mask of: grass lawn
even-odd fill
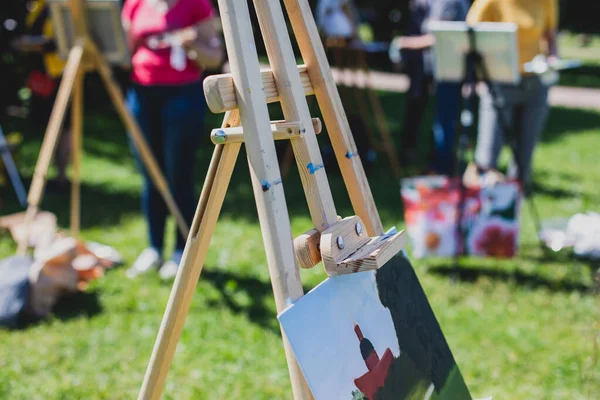
[[[521,256],[509,261],[462,259],[458,280],[452,282],[450,260],[426,260],[415,262],[415,268],[474,397],[493,395],[498,399],[594,399],[600,392],[600,311],[598,298],[594,293],[593,271],[598,267],[574,260],[569,254],[544,255],[537,246],[529,214],[524,210]],[[166,399],[291,399],[291,391],[246,162],[238,163],[206,264],[166,386]],[[18,331],[0,331],[0,399],[125,399],[136,398],[171,288],[153,274],[129,281],[120,267],[94,283],[87,292],[61,301],[50,320]],[[139,211],[140,178],[136,172],[117,116],[105,106],[88,107],[85,124],[82,221],[84,238],[115,246],[130,264],[146,244],[145,227]],[[554,109],[535,161],[538,206],[543,217],[567,217],[579,211],[600,211],[598,152],[600,145],[600,114],[587,111]],[[404,227],[398,184],[386,171],[386,163],[382,156],[370,172],[370,182],[385,225]],[[21,120],[3,121],[4,132],[19,130],[27,136],[19,161],[25,175],[31,177],[42,137],[38,130]],[[295,171],[284,182],[295,235],[312,227]],[[48,193],[42,207],[57,213],[61,226],[68,226],[68,194]],[[221,116],[211,116],[205,129],[197,182],[200,187],[212,150],[207,129],[218,126]],[[340,215],[346,216],[352,213],[339,176],[329,172]],[[307,291],[326,277],[321,267],[301,274]],[[383,95],[387,114],[397,119],[403,96]],[[2,214],[19,210],[9,187],[3,189]],[[0,258],[12,255],[15,248],[10,236],[0,237]],[[392,128],[397,132],[401,121],[392,119]],[[92,99],[102,105],[102,98]]]
[[[583,62],[583,66],[576,69],[561,71],[559,83],[562,86],[571,86],[587,88],[600,88],[600,35],[590,35],[590,42],[587,46],[583,47],[580,42],[579,35],[568,32],[560,32],[558,42],[559,53],[562,58],[579,60]]]

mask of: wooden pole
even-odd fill
[[[225,41],[240,108],[241,121],[246,133],[246,147],[257,207],[277,311],[279,312],[304,295],[294,251],[289,215],[284,195],[274,142],[270,130],[270,123],[265,94],[262,89],[262,80],[247,2],[236,0],[219,0],[219,9],[221,16]],[[284,349],[287,357],[294,399],[311,399],[312,397],[289,343],[283,334]]]
[[[188,237],[182,259],[159,331],[152,354],[138,399],[159,399],[161,395],[168,373],[190,306],[199,279],[218,218],[241,145],[241,142],[225,145],[216,145],[194,218],[191,232]],[[222,127],[239,126],[239,116],[237,111],[227,112]]]
[[[83,86],[85,73],[81,67],[77,75],[74,86],[71,114],[72,122],[71,122],[72,156],[71,204],[71,235],[75,238],[79,237],[80,229],[81,202],[80,195],[81,160],[82,158],[82,137],[83,107]]]
[[[39,208],[39,204],[44,192],[47,174],[61,131],[65,114],[74,85],[81,67],[81,63],[84,51],[84,41],[80,39],[70,52],[66,64],[61,82],[46,131],[33,177],[28,196],[28,207],[25,216],[24,224],[25,228],[25,233],[18,247],[18,254],[24,255],[27,251],[31,227]]]
[[[149,147],[137,122],[133,117],[127,108],[120,89],[114,80],[112,72],[110,68],[102,56],[94,46],[91,51],[98,71],[117,112],[120,116],[139,153],[143,163],[147,170],[149,175],[155,186],[163,198],[169,210],[174,217],[179,230],[184,237],[187,237],[189,233],[189,228],[178,207],[168,187],[167,182],[156,161]]]
[[[362,219],[370,236],[377,236],[383,234],[383,228],[353,137],[325,52],[308,0],[284,0],[285,6],[314,90],[333,147],[355,212]]]

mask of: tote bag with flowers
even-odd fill
[[[508,181],[497,183],[492,186],[468,187],[461,186],[458,178],[450,178],[446,176],[427,176],[406,179],[402,181],[401,195],[403,200],[405,218],[414,258],[433,256],[448,257],[462,254],[487,257],[510,258],[516,254],[518,248],[519,228],[519,214],[522,189],[517,181]]]

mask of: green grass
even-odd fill
[[[559,85],[589,88],[600,88],[600,36],[596,35],[591,35],[591,41],[588,46],[583,47],[580,42],[579,36],[568,32],[564,32],[559,35],[559,53],[562,58],[569,59],[575,59],[583,61],[583,66],[577,69],[562,71],[560,75]]]
[[[492,395],[499,399],[594,399],[600,391],[600,306],[594,291],[593,272],[598,267],[574,260],[569,254],[556,254],[545,257],[538,247],[526,207],[523,219],[522,251],[517,259],[506,261],[463,259],[457,280],[452,281],[450,260],[421,260],[414,265],[467,383],[475,397]],[[166,399],[290,399],[291,392],[269,278],[246,163],[239,161],[166,386]],[[95,282],[86,293],[63,300],[50,320],[16,331],[0,331],[0,399],[129,399],[137,395],[171,288],[152,274],[132,281],[126,278],[122,267]],[[117,247],[129,264],[146,245],[145,228],[138,206],[141,181],[134,168],[117,116],[107,109],[93,109],[86,116],[85,154],[83,169],[83,237]],[[600,211],[598,152],[600,145],[600,114],[587,111],[554,109],[534,163],[538,193],[537,204],[543,217],[567,217],[579,211]],[[398,183],[387,172],[382,156],[370,172],[370,182],[385,225],[403,227]],[[24,121],[10,120],[2,124],[6,132],[19,130],[27,136],[19,158],[25,175],[31,176],[41,140],[40,132]],[[284,180],[294,235],[311,228],[296,172]],[[68,194],[47,194],[42,207],[57,213],[61,226],[68,225]],[[207,129],[219,125],[220,116],[213,116],[200,134],[205,137],[197,179],[200,186],[212,150]],[[393,131],[399,131],[402,96],[387,94],[383,98]],[[330,179],[341,216],[352,213],[340,177],[330,170]],[[321,267],[301,274],[307,291],[326,277]],[[0,237],[0,257],[10,256],[15,248],[10,236]],[[6,187],[2,214],[19,210]]]
[[[600,65],[600,35],[590,35],[590,43],[584,47],[581,43],[581,35],[568,32],[561,32],[559,36],[559,49],[561,57],[570,58],[575,58],[580,59],[587,63],[587,64]]]

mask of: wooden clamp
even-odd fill
[[[303,137],[305,130],[300,122],[274,121],[276,122],[271,122],[271,129],[274,140],[286,140],[299,138]],[[244,143],[243,127],[232,127],[230,128],[221,128],[212,130],[211,135],[211,141],[216,144]],[[319,118],[312,118],[312,124],[316,134],[319,134],[322,130],[322,124]]]
[[[312,268],[322,261],[328,275],[332,276],[378,269],[402,249],[406,246],[408,239],[404,231],[390,233],[374,237],[368,237],[364,224],[358,216],[352,216],[344,219],[320,234],[315,228],[301,235],[294,240],[294,245],[297,258],[301,267],[307,269]]]

